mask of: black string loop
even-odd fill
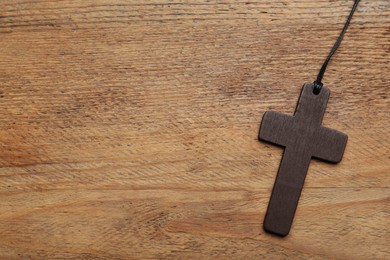
[[[313,93],[317,95],[319,94],[321,90],[323,85],[322,80],[328,64],[333,55],[336,51],[340,45],[346,32],[354,13],[360,1],[361,0],[355,0],[354,4],[349,15],[345,24],[339,36],[331,50],[321,68],[318,75],[316,81],[315,79],[314,84]]]

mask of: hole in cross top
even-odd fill
[[[320,94],[323,84],[322,83],[314,82],[313,89],[313,94],[316,95]]]

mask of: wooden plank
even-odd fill
[[[343,43],[329,66],[323,82],[332,90],[323,124],[348,134],[349,139],[342,163],[334,165],[312,160],[291,235],[282,240],[264,233],[261,226],[282,153],[281,149],[257,141],[258,127],[263,113],[270,109],[292,115],[303,83],[314,80],[319,68],[342,27],[352,3],[348,0],[234,1],[176,1],[155,0],[146,2],[101,0],[71,1],[46,1],[0,0],[0,234],[0,257],[62,258],[66,257],[107,258],[152,258],[175,257],[186,258],[223,257],[251,258],[264,256],[278,258],[389,258],[390,147],[389,54],[390,1],[361,1]]]

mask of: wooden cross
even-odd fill
[[[258,139],[285,147],[283,157],[278,172],[268,207],[264,222],[264,229],[269,232],[276,234],[280,236],[285,236],[289,233],[304,182],[311,159],[313,157],[334,163],[339,162],[342,158],[347,142],[347,135],[336,130],[324,127],[321,125],[324,114],[330,93],[329,89],[324,86],[318,95],[313,93],[313,84],[309,83],[304,85],[294,116],[290,116],[272,111],[268,111],[264,114],[261,125]]]

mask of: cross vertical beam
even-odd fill
[[[282,161],[280,165],[273,189],[264,221],[264,229],[269,232],[282,236],[286,236],[288,234],[292,224],[300,196],[304,183],[306,175],[310,162],[311,158],[306,155],[301,153],[293,148],[286,148],[283,155]]]

